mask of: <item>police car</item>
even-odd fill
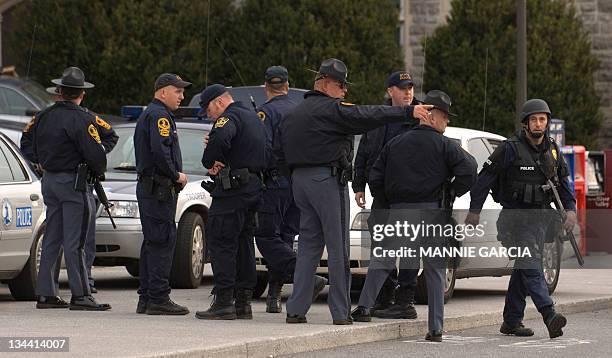
[[[44,233],[45,210],[42,197],[40,180],[22,156],[16,145],[3,132],[0,135],[0,204],[1,208],[0,237],[0,282],[8,283],[12,296],[17,300],[31,300],[35,298],[35,288],[40,258],[41,244]]]
[[[133,135],[136,123],[132,122],[113,126],[120,139],[112,152],[108,154],[106,179],[102,184],[109,200],[114,205],[110,211],[117,225],[117,229],[113,229],[107,214],[99,204],[96,222],[96,253],[95,266],[124,266],[132,276],[138,276],[140,251],[143,237],[136,195],[136,174]],[[195,288],[199,286],[202,278],[206,249],[205,225],[211,201],[209,194],[199,185],[208,173],[201,163],[204,146],[203,137],[211,130],[211,125],[203,121],[177,120],[177,128],[183,160],[183,169],[190,181],[179,194],[176,214],[177,230],[177,240],[170,281],[173,288]],[[129,109],[133,118],[137,118],[143,107]]]
[[[350,264],[352,275],[352,290],[360,290],[363,286],[370,257],[370,234],[367,228],[367,220],[370,213],[369,209],[361,210],[354,201],[353,195],[349,195],[351,220],[350,235]],[[453,294],[456,279],[473,277],[490,276],[502,276],[511,274],[513,262],[505,257],[476,257],[478,258],[462,259],[456,269],[448,268],[446,276],[445,301],[449,300]],[[476,159],[479,171],[492,152],[506,137],[482,131],[453,127],[447,127],[444,134],[448,137],[454,139]],[[566,247],[558,240],[551,244],[546,244],[543,261],[545,278],[550,292],[554,291],[558,282],[561,260],[570,256],[572,252],[568,242]],[[501,244],[497,239],[497,232],[495,224],[501,206],[489,195],[484,204],[481,222],[487,221],[484,238],[479,238],[477,242],[466,239],[464,245],[482,247],[492,250],[500,248]],[[454,201],[454,219],[461,223],[464,221],[470,202],[469,192]],[[259,254],[257,258],[258,268],[258,282],[253,294],[262,295],[267,283],[267,276],[265,272],[265,261]],[[415,299],[420,303],[427,303],[427,294],[424,277],[419,273]],[[317,273],[327,275],[327,253],[325,249]],[[369,206],[372,202],[372,198],[368,188],[366,188],[366,200]],[[578,241],[581,235],[577,224],[573,231]],[[294,246],[295,251],[299,246],[299,237],[295,237]],[[360,137],[357,136],[355,145],[357,149]],[[494,216],[485,218],[485,215]]]

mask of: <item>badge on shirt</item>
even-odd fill
[[[168,119],[166,118],[159,118],[157,122],[159,133],[162,137],[168,137],[170,134],[170,123]]]
[[[106,129],[106,130],[110,130],[111,129],[111,125],[98,116],[96,116],[95,119],[96,119],[96,123],[100,126]]]
[[[259,111],[257,114],[259,118],[262,122],[265,121],[266,116],[264,112],[263,111]]]
[[[552,154],[555,160],[557,160],[558,156],[557,150],[554,147],[552,150]]]
[[[225,117],[220,117],[215,123],[214,128],[222,128],[229,120],[229,118]]]
[[[89,124],[88,128],[88,132],[93,139],[99,144],[101,144],[101,140],[99,134],[97,130],[94,126],[93,124]]]
[[[341,105],[348,106],[354,106],[355,104],[349,102],[345,102],[344,101],[340,102]]]

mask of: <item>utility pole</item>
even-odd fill
[[[515,126],[517,129],[521,127],[520,118],[519,119],[522,106],[527,99],[527,52],[526,29],[526,0],[516,0],[517,10],[517,71],[516,94],[516,113],[517,113]]]

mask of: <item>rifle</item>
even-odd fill
[[[567,214],[565,209],[560,199],[560,197],[555,185],[554,185],[550,179],[547,179],[547,184],[542,186],[544,192],[551,190],[553,194],[554,202],[557,209],[557,213],[561,216],[562,221],[565,220]],[[576,239],[572,231],[566,231],[565,237],[569,239],[577,260],[580,267],[584,267],[584,260],[580,252]],[[563,239],[564,241],[567,239]]]
[[[101,184],[99,176],[92,175],[93,181],[94,190],[101,204],[103,205],[106,212],[107,213],[113,227],[115,229],[117,228],[113,218],[111,214],[110,210],[113,206],[113,204],[109,202],[105,192]]]

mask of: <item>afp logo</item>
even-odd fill
[[[13,220],[12,211],[12,207],[9,201],[5,199],[5,200],[2,201],[2,225],[6,228],[8,228],[11,224]]]
[[[534,171],[535,169],[535,167],[533,166],[521,166],[520,169],[522,171]]]

